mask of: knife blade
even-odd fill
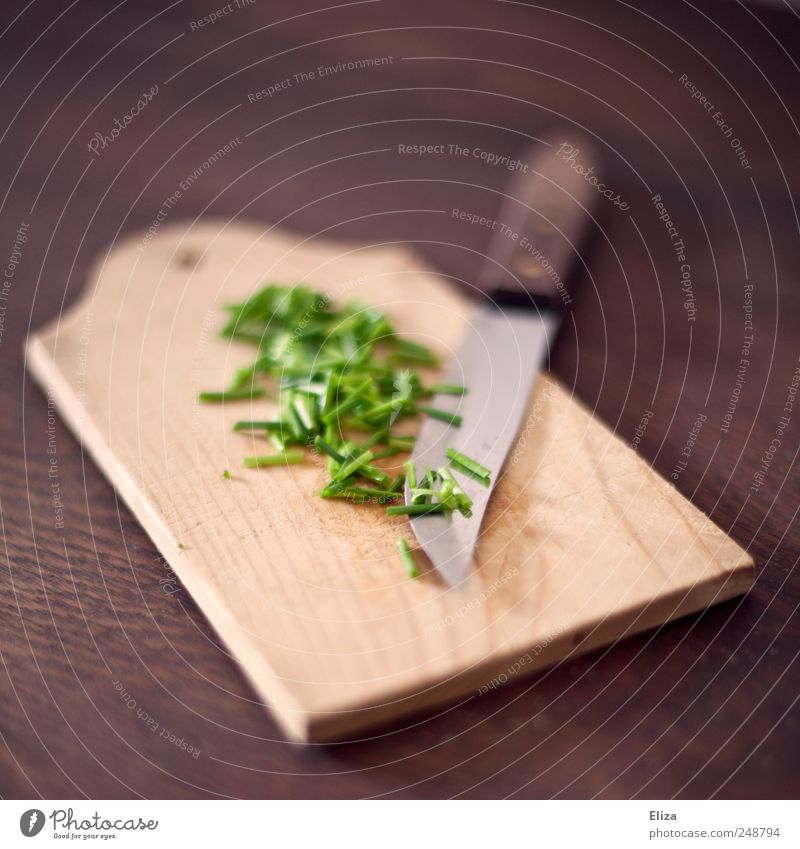
[[[452,447],[492,470],[489,485],[460,474],[458,482],[473,502],[469,518],[457,512],[413,517],[410,524],[421,547],[443,579],[453,588],[462,584],[471,572],[474,553],[489,500],[524,419],[540,366],[545,362],[571,298],[564,281],[585,236],[598,193],[585,174],[598,175],[597,157],[587,141],[558,133],[544,139],[544,144],[528,149],[520,159],[526,167],[509,183],[497,222],[498,226],[489,248],[477,288],[486,295],[474,311],[462,341],[442,380],[469,388],[465,396],[437,395],[432,403],[441,410],[459,414],[464,422],[461,429],[433,418],[426,419],[417,438],[411,460],[417,469],[434,469],[448,464],[447,450]],[[406,503],[412,496],[406,483]]]

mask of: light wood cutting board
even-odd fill
[[[236,418],[268,418],[272,402],[199,406],[197,391],[225,387],[236,368],[253,360],[252,348],[218,338],[222,304],[245,297],[266,281],[303,282],[341,298],[369,301],[390,313],[399,329],[449,355],[468,317],[471,306],[404,247],[324,243],[243,223],[208,222],[169,226],[119,243],[98,265],[90,291],[67,314],[29,339],[27,364],[223,638],[288,735],[297,740],[320,741],[352,737],[373,724],[479,691],[747,591],[755,575],[751,558],[557,383],[543,375],[531,402],[529,418],[488,510],[474,574],[463,589],[449,591],[433,572],[408,580],[394,547],[397,536],[410,533],[405,519],[388,519],[383,509],[320,500],[314,494],[326,480],[321,464],[251,471],[240,468],[243,457],[256,451],[252,436],[230,432]]]

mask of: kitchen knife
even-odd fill
[[[411,458],[417,470],[448,465],[447,449],[452,447],[492,470],[490,485],[459,474],[459,483],[473,502],[470,518],[459,513],[422,515],[411,519],[411,526],[424,552],[449,585],[458,586],[468,577],[487,504],[522,424],[540,367],[544,364],[563,318],[573,302],[567,274],[577,258],[601,190],[598,160],[588,140],[557,132],[526,149],[515,174],[506,188],[486,258],[476,288],[480,298],[456,355],[447,368],[442,381],[466,386],[469,392],[462,397],[441,394],[431,403],[439,409],[462,415],[463,425],[459,428],[432,418],[425,419]],[[410,503],[410,490],[406,485],[406,503]]]

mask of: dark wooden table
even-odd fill
[[[800,404],[785,403],[798,370],[800,289],[797,195],[800,188],[800,20],[793,12],[726,2],[665,3],[357,2],[326,8],[318,1],[232,3],[218,21],[195,23],[224,3],[34,3],[13,0],[2,7],[2,206],[0,550],[0,792],[7,797],[452,797],[797,797],[799,776],[798,547]],[[492,212],[507,171],[470,155],[401,153],[399,144],[445,144],[511,156],[526,139],[563,120],[595,134],[607,161],[607,183],[629,208],[604,203],[571,321],[553,356],[552,369],[628,441],[651,411],[639,450],[664,476],[672,473],[698,415],[707,416],[677,487],[754,555],[759,580],[749,595],[451,709],[348,744],[308,748],[286,743],[187,593],[167,575],[156,549],[24,372],[22,343],[28,330],[58,315],[80,292],[93,258],[120,236],[150,225],[165,198],[219,148],[239,136],[242,144],[195,179],[169,215],[174,219],[213,214],[272,222],[306,233],[412,243],[448,274],[470,276],[489,233],[423,210],[456,207]],[[139,707],[178,738],[164,741],[118,697],[113,677],[120,676]],[[64,526],[60,528],[48,478],[49,448],[57,453]],[[689,276],[684,282],[674,247],[684,243]],[[159,87],[140,111],[136,103],[153,86]]]

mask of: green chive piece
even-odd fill
[[[232,475],[228,469],[224,469],[222,474],[224,479],[228,480],[232,479]]]
[[[267,393],[263,387],[254,387],[244,388],[236,388],[220,391],[208,391],[200,392],[198,396],[198,400],[203,403],[214,403],[243,400],[262,397]]]
[[[286,464],[298,464],[302,462],[304,458],[304,452],[297,450],[291,450],[269,455],[255,456],[245,457],[243,463],[246,468],[256,468],[278,466]]]
[[[360,386],[353,390],[349,398],[343,401],[322,417],[322,421],[327,424],[335,421],[341,417],[341,414],[350,410],[357,406],[361,401],[361,393],[369,387],[372,381],[367,378]]]
[[[410,489],[413,490],[417,488],[416,474],[414,465],[413,460],[408,460],[404,465],[406,472],[406,478],[408,482]]]
[[[273,433],[268,432],[268,439],[275,449],[279,451],[284,451],[286,447],[290,440],[283,438],[283,436]]]
[[[472,513],[471,508],[473,503],[471,499],[464,491],[449,469],[445,467],[440,467],[439,473],[443,481],[443,489],[447,486],[448,492],[453,501],[455,509],[458,509],[461,514],[467,518],[471,517]]]
[[[375,465],[376,461],[414,450],[415,437],[392,433],[397,422],[423,413],[452,425],[461,426],[462,416],[425,403],[436,395],[464,396],[465,386],[441,382],[426,388],[414,364],[425,367],[439,363],[432,349],[397,335],[386,315],[361,303],[332,304],[330,298],[305,286],[269,284],[243,302],[226,307],[227,323],[221,332],[223,337],[255,345],[258,353],[251,365],[237,369],[228,390],[199,393],[202,401],[254,400],[269,394],[258,382],[270,378],[278,388],[277,411],[268,418],[236,421],[234,431],[260,433],[275,447],[275,454],[243,458],[247,469],[303,462],[307,450],[326,457],[330,481],[318,494],[325,499],[344,499],[356,504],[387,504],[389,516],[463,513],[470,516],[472,503],[453,470],[489,485],[489,470],[458,453],[448,453],[450,468],[426,469],[420,481],[410,459],[394,478]],[[414,560],[406,541],[400,552]],[[406,480],[409,504],[402,504]],[[364,438],[354,442],[354,432],[364,432]],[[232,477],[226,468],[223,478]]]
[[[372,434],[364,443],[362,447],[363,450],[369,450],[375,446],[376,444],[385,442],[388,438],[388,429],[381,429]]]
[[[345,458],[325,440],[320,436],[318,435],[315,439],[316,446],[330,457],[340,464],[345,462]]]
[[[395,414],[400,412],[404,404],[403,400],[399,398],[393,398],[381,404],[377,405],[367,412],[367,417],[371,419],[378,419],[384,416]]]
[[[334,484],[327,487],[320,492],[321,497],[326,498],[340,498],[357,500],[363,503],[368,500],[382,504],[388,501],[395,501],[403,497],[401,493],[381,489]]]
[[[470,469],[463,466],[456,461],[451,460],[449,467],[458,472],[462,475],[471,479],[483,486],[488,488],[491,484],[491,478],[478,475]]]
[[[284,428],[282,421],[252,421],[240,420],[235,423],[233,429],[238,432],[243,431],[265,430],[269,432],[281,432]]]
[[[337,482],[342,480],[348,477],[363,467],[369,464],[374,457],[371,451],[366,451],[345,463],[334,476],[333,480]]]
[[[389,359],[396,364],[405,363],[414,363],[432,366],[438,365],[439,361],[437,356],[427,347],[402,339],[397,339],[395,343],[396,349]]]
[[[314,415],[314,401],[306,395],[296,395],[293,399],[291,404],[293,412],[304,431],[310,433],[315,430]]]
[[[425,405],[418,407],[419,411],[425,413],[430,417],[450,424],[456,427],[461,427],[463,420],[459,414],[455,414]]]
[[[432,514],[445,512],[446,506],[441,503],[432,503],[428,504],[412,504],[408,505],[394,506],[387,508],[387,515],[391,516],[402,515],[412,515],[414,516]]]
[[[462,396],[466,394],[468,390],[465,386],[445,383],[438,383],[430,387],[429,392],[432,394],[444,394],[449,395]]]
[[[401,449],[391,447],[379,452],[374,454],[373,459],[377,460],[382,459],[393,456],[400,453]]]
[[[408,576],[413,579],[419,577],[419,572],[414,559],[409,543],[405,537],[402,537],[397,540],[396,544],[401,557],[404,563]]]
[[[354,417],[346,417],[340,420],[340,424],[344,429],[355,430],[362,432],[370,433],[373,432],[374,426],[362,419]]]
[[[359,471],[360,475],[379,485],[388,487],[391,481],[389,476],[373,466],[369,465],[364,465]]]
[[[468,470],[475,476],[488,480],[491,476],[491,472],[488,468],[454,448],[451,447],[446,450],[446,455],[451,461],[464,469]]]

